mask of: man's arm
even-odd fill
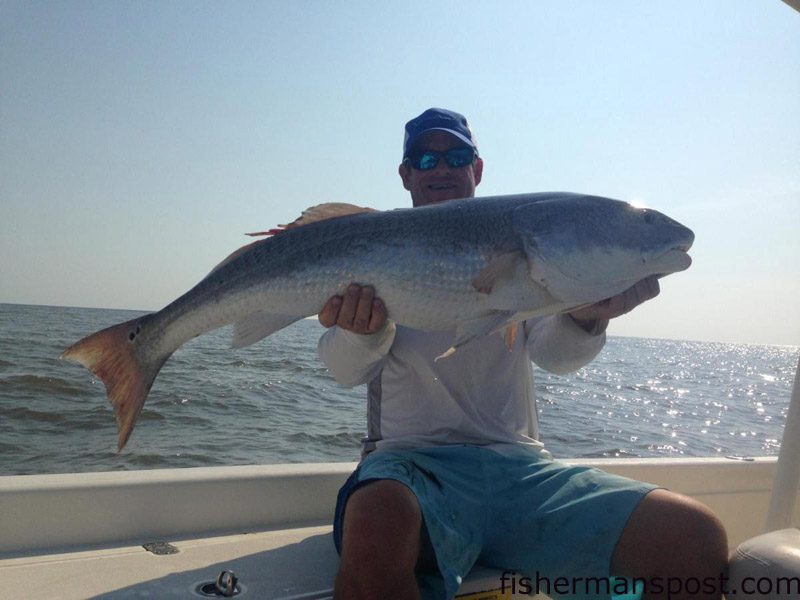
[[[651,277],[641,281],[621,294],[597,303],[572,312],[536,320],[526,324],[529,351],[532,360],[543,369],[558,374],[573,372],[592,361],[604,346],[606,328],[610,320],[628,312],[640,304],[657,296],[660,290],[657,278]]]
[[[661,292],[657,276],[652,276],[642,280],[621,294],[592,305],[568,313],[572,319],[586,331],[596,335],[605,331],[610,319],[623,315],[644,302],[655,297]]]
[[[386,308],[382,301],[375,297],[374,287],[351,284],[343,296],[332,296],[319,313],[319,322],[328,329],[320,339],[318,346],[319,355],[339,384],[351,387],[370,381],[376,374],[382,361],[387,354],[394,340],[395,330],[394,323],[388,321]]]
[[[319,313],[320,324],[330,329],[321,337],[318,348],[321,358],[339,383],[347,387],[369,382],[376,373],[394,341],[395,324],[388,320],[386,308],[371,286],[351,284],[343,296],[332,296]],[[537,320],[526,326],[531,359],[539,366],[554,373],[567,373],[577,370],[595,358],[605,343],[604,333],[610,319],[625,314],[640,304],[658,295],[659,285],[656,276],[641,281],[628,290],[614,297],[569,313]]]

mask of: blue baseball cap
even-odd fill
[[[458,138],[470,147],[474,148],[477,154],[477,147],[473,139],[472,133],[465,117],[457,112],[439,108],[430,108],[417,117],[411,120],[406,125],[403,152],[403,158],[407,157],[409,153],[422,135],[430,131],[444,131]]]

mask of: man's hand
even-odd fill
[[[380,299],[375,297],[375,289],[371,286],[363,286],[353,283],[348,288],[343,296],[335,295],[328,300],[318,315],[320,323],[327,328],[336,325],[343,329],[359,334],[372,334],[383,328],[387,320],[387,314],[386,307]]]
[[[655,275],[642,280],[621,294],[583,308],[567,313],[584,329],[593,333],[601,333],[608,324],[608,320],[625,314],[644,302],[657,296],[660,291],[659,282]]]

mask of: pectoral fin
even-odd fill
[[[472,281],[472,286],[481,293],[489,294],[492,290],[498,281],[504,278],[513,278],[517,267],[518,261],[524,260],[524,255],[519,251],[504,253],[492,258],[489,262]]]

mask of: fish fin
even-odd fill
[[[84,338],[66,349],[59,358],[82,364],[104,382],[108,397],[114,409],[118,432],[118,452],[122,450],[129,438],[157,374],[172,352],[143,361],[141,357],[147,354],[137,347],[137,336],[148,320],[146,315],[102,330]]]
[[[300,217],[291,223],[282,225],[266,231],[249,233],[244,234],[250,236],[269,236],[280,233],[286,230],[309,224],[315,222],[354,214],[370,212],[380,212],[376,209],[368,208],[345,203],[327,203],[314,206],[304,210]],[[214,273],[262,240],[257,240],[241,247],[234,251],[212,269],[206,277]]]
[[[355,214],[373,212],[379,212],[377,209],[369,208],[346,203],[325,203],[310,207],[304,210],[299,217],[289,224],[282,224],[275,228],[260,232],[247,233],[246,235],[253,236],[267,236],[277,234],[289,229],[303,226],[312,223],[329,219]]]
[[[456,352],[456,347],[451,346],[450,348],[440,355],[434,358],[434,362],[438,362],[440,359],[444,359],[447,358]]]
[[[507,276],[513,277],[518,261],[523,259],[523,254],[519,251],[514,251],[501,254],[491,259],[488,263],[472,281],[472,285],[479,293],[490,294],[497,281]]]
[[[513,322],[506,326],[504,333],[504,339],[507,349],[510,351],[513,347],[518,334],[519,324],[518,322]]]
[[[232,344],[233,348],[241,348],[252,344],[277,331],[303,318],[303,316],[293,315],[283,315],[265,312],[256,312],[234,323],[234,332]]]
[[[206,277],[211,275],[249,249],[253,246],[262,241],[258,240],[247,244],[239,248],[231,253],[211,270]]]
[[[479,317],[463,321],[457,326],[455,339],[451,347],[444,353],[436,357],[434,361],[451,356],[458,348],[474,338],[486,335],[500,330],[509,323],[515,313],[512,311],[494,311]]]

